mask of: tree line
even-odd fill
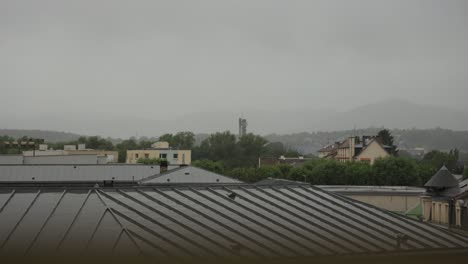
[[[278,157],[282,155],[288,157],[296,157],[302,154],[284,145],[280,142],[270,142],[261,136],[250,133],[240,138],[228,131],[211,134],[195,146],[195,135],[191,132],[183,132],[162,135],[159,140],[169,142],[171,147],[181,149],[192,149],[192,165],[249,182],[255,182],[269,177],[300,181],[316,184],[365,185],[400,185],[421,186],[443,165],[447,166],[453,173],[464,174],[468,179],[468,168],[463,169],[463,164],[459,164],[459,151],[455,149],[445,152],[435,150],[426,154],[422,160],[416,160],[409,157],[398,156],[398,153],[388,158],[378,160],[372,165],[361,162],[353,162],[341,163],[334,160],[324,160],[309,156],[311,160],[300,166],[295,167],[285,164],[258,167],[258,157]],[[119,152],[119,162],[125,162],[127,150],[150,148],[154,140],[149,140],[130,138],[114,144],[111,140],[95,136],[81,137],[74,141],[54,143],[49,143],[49,146],[55,149],[63,149],[63,145],[70,144],[86,144],[87,148],[107,150],[114,150]],[[380,131],[379,135],[385,135],[386,144],[393,144],[392,136],[387,132]],[[159,160],[140,160],[141,163],[150,164],[159,163]],[[9,141],[14,139],[8,137],[0,137],[1,141]],[[0,143],[0,153],[7,153]]]
[[[330,159],[321,159],[317,158],[305,162],[299,166],[294,166],[287,164],[283,164],[257,167],[249,166],[237,167],[233,168],[225,167],[223,161],[201,160],[194,161],[192,165],[218,173],[233,177],[243,181],[253,183],[270,177],[274,178],[305,182],[317,185],[357,185],[422,186],[436,173],[439,168],[439,160],[431,160],[428,156],[427,160],[420,161],[405,157],[391,156],[386,158],[380,158],[375,161],[373,165],[362,161],[342,162]],[[467,168],[464,173],[468,177]]]

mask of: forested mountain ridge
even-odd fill
[[[447,129],[437,128],[435,129],[392,129],[391,132],[395,139],[395,143],[399,148],[408,149],[419,147],[425,148],[427,151],[435,149],[442,150],[448,150],[456,148],[463,152],[468,152],[468,131],[455,131]],[[305,154],[316,154],[317,150],[326,145],[353,135],[376,135],[381,128],[368,128],[366,129],[344,130],[325,132],[306,132],[290,134],[271,134],[263,136],[270,142],[281,142],[287,147],[298,151]],[[64,142],[76,140],[81,136],[73,133],[53,131],[37,130],[0,129],[0,136],[6,135],[15,138],[20,138],[24,136],[43,139],[47,142]],[[209,136],[209,134],[195,134],[195,144],[198,145],[201,141]],[[160,135],[151,135],[151,137],[142,137],[143,140],[151,140],[156,141]],[[123,141],[120,139],[110,139],[112,142],[117,143]]]
[[[42,130],[36,130],[14,129],[0,129],[0,136],[8,136],[16,139],[21,138],[25,136],[31,138],[39,139],[43,139],[47,142],[63,142],[76,140],[81,136],[73,133],[56,131]]]

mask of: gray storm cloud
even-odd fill
[[[390,98],[398,98],[424,104],[431,104],[467,110],[468,82],[468,1],[405,0],[383,1],[368,0],[340,1],[152,1],[90,0],[70,1],[0,0],[0,87],[1,91],[0,116],[49,118],[116,118],[169,119],[195,112],[227,110],[239,113],[253,109],[265,111],[273,109],[331,109],[340,111]]]

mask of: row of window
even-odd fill
[[[167,154],[165,153],[160,153],[159,158],[162,159],[167,159]],[[173,155],[173,159],[178,159],[178,154],[176,153],[174,154]],[[135,153],[135,159],[138,159],[139,158],[139,154],[137,153]],[[149,158],[149,154],[147,153],[145,153],[144,156],[144,158]]]

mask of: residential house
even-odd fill
[[[327,159],[333,159],[337,160],[341,162],[356,161],[361,161],[366,162],[373,164],[376,159],[390,156],[395,150],[395,146],[389,146],[382,144],[378,137],[362,136],[364,137],[350,137],[345,140],[341,142],[337,142],[333,144],[326,146],[319,151],[319,157]]]
[[[165,159],[172,165],[191,165],[191,150],[185,150],[173,149],[170,147],[168,142],[155,142],[151,148],[139,150],[127,150],[127,158],[126,163],[130,163],[134,164],[138,162],[139,159],[151,159],[155,158],[160,159]]]

